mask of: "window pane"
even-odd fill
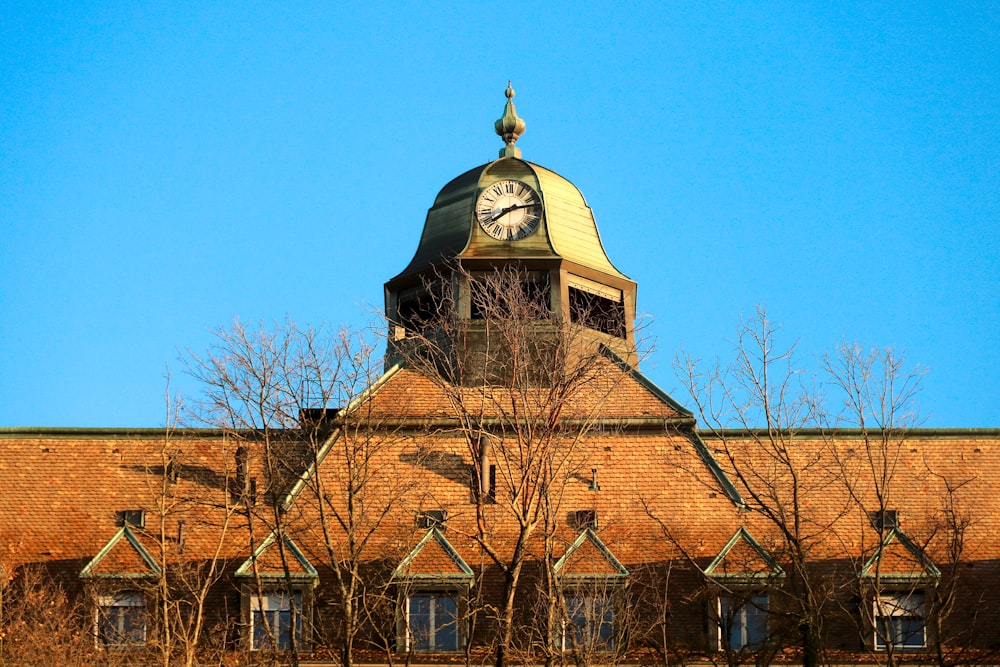
[[[720,619],[720,629],[722,636],[728,639],[728,648],[732,650],[739,650],[758,649],[765,645],[767,639],[768,611],[768,595],[756,595],[746,599],[727,596],[721,596],[719,601]]]
[[[458,594],[453,592],[436,592],[432,593],[422,593],[410,596],[407,604],[409,639],[409,646],[412,651],[436,652],[457,651],[459,646]]]
[[[251,621],[252,627],[251,638],[252,648],[256,650],[270,648],[273,642],[277,650],[290,650],[292,641],[291,624],[292,610],[291,603],[294,599],[296,613],[295,634],[296,641],[301,640],[302,617],[301,592],[297,590],[291,598],[286,593],[274,593],[251,598]]]
[[[889,643],[896,648],[922,648],[926,645],[924,612],[925,598],[923,591],[885,593],[881,595],[875,609],[876,621],[876,648],[885,649]]]
[[[269,630],[266,624],[264,613],[260,611],[254,611],[252,617],[252,628],[253,632],[252,641],[252,649],[258,649],[267,648],[270,644]]]
[[[105,596],[100,599],[97,629],[99,643],[104,646],[122,647],[127,646],[141,646],[146,640],[146,610],[144,596],[136,592],[123,592],[110,596]]]
[[[600,651],[612,650],[614,642],[614,602],[611,596],[578,596],[576,597],[565,597],[567,620],[563,635],[563,650]]]
[[[413,650],[420,651],[428,651],[431,647],[431,596],[411,596],[409,602],[409,629]]]
[[[435,599],[434,616],[435,626],[434,639],[434,649],[441,651],[453,651],[458,649],[457,622],[457,601],[452,597],[439,597]]]

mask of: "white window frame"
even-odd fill
[[[124,649],[145,647],[147,636],[147,607],[144,594],[139,591],[128,590],[98,596],[94,620],[94,633],[96,645],[103,648]],[[131,610],[141,609],[141,627],[136,635],[127,634],[125,624]],[[113,626],[114,637],[104,631],[105,622]]]
[[[766,645],[769,632],[769,594],[765,591],[748,591],[744,595],[732,594],[720,594],[716,600],[717,625],[717,643],[719,650],[726,650],[727,633],[729,642],[728,649],[734,651],[758,650]],[[736,629],[740,633],[734,642],[733,635]],[[757,628],[761,628],[760,636],[750,636],[757,633]]]
[[[560,641],[561,651],[568,652],[576,650],[588,653],[609,653],[615,650],[617,635],[617,596],[615,590],[610,589],[599,592],[584,590],[570,590],[564,592],[563,597],[567,617],[563,621]],[[584,643],[582,647],[569,636],[571,632],[581,635]]]
[[[271,650],[270,642],[272,638],[277,644],[276,650],[290,650],[293,640],[298,647],[302,647],[303,627],[303,594],[301,590],[293,590],[290,595],[288,591],[274,591],[250,595],[249,643],[251,650]],[[264,632],[259,642],[257,632],[260,621],[265,621],[269,627]],[[287,636],[282,627],[281,616],[282,612],[288,612]],[[296,610],[295,616],[296,628],[292,628],[291,606],[294,600]]]
[[[402,611],[405,637],[404,650],[419,653],[454,653],[462,650],[465,645],[465,631],[463,617],[464,598],[465,592],[458,588],[445,587],[408,590],[403,598],[403,607]],[[436,644],[440,632],[448,622],[442,624],[437,615],[439,610],[434,600],[447,599],[454,603],[454,616],[451,621],[454,625],[455,646],[442,648]],[[429,627],[427,645],[417,646],[418,642],[414,636],[412,616],[414,611],[412,605],[415,598],[429,598],[427,621]]]
[[[883,590],[873,600],[873,621],[874,647],[880,651],[887,651],[891,642],[893,651],[921,650],[927,648],[926,594],[923,589],[910,589],[906,590]],[[907,621],[919,621],[919,631],[904,632],[903,623]],[[886,624],[891,619],[891,630],[893,637],[886,637],[889,629]],[[919,643],[910,641],[914,637],[919,637]],[[896,643],[896,638],[901,638],[903,643]]]

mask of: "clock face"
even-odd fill
[[[537,230],[542,216],[542,205],[540,197],[534,189],[522,182],[510,180],[503,180],[492,184],[481,193],[476,205],[476,217],[482,229],[493,238],[503,241],[516,241],[527,237]]]

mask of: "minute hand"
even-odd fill
[[[535,204],[521,204],[513,205],[503,210],[497,217],[501,217],[511,212],[519,209],[532,208]]]

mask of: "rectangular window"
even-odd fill
[[[302,631],[302,591],[294,591],[291,596],[285,592],[277,592],[251,597],[251,631],[252,649],[257,650],[273,648],[280,650],[289,650],[293,639],[292,630],[292,604],[295,608],[294,621],[294,641],[300,646]]]
[[[406,601],[406,624],[408,644],[409,649],[416,652],[449,652],[458,651],[460,644],[459,619],[459,594],[453,591],[420,591],[409,595]]]
[[[548,271],[538,271],[516,274],[475,272],[470,279],[470,318],[474,320],[501,319],[508,319],[513,316],[519,319],[545,319],[551,314],[551,289]]]
[[[577,278],[578,287],[572,284],[568,287],[569,309],[571,321],[613,336],[624,337],[626,333],[625,310],[621,291],[594,284],[585,286]]]
[[[445,530],[445,525],[447,518],[447,510],[429,510],[417,514],[417,527],[427,529],[436,527],[440,530]]]
[[[881,594],[875,604],[874,616],[875,620],[875,644],[878,649],[885,651],[890,644],[894,649],[920,649],[926,647],[925,614],[925,594],[921,591],[909,591],[905,592],[885,592]]]
[[[738,651],[759,649],[765,645],[767,639],[768,613],[768,594],[753,594],[745,597],[719,596],[719,611],[720,649]]]
[[[141,592],[125,591],[103,596],[98,599],[97,620],[97,641],[100,646],[112,648],[142,647],[146,639],[146,622],[147,614],[145,598]]]
[[[868,512],[869,521],[874,529],[880,532],[887,532],[899,527],[899,519],[897,510],[880,510]]]
[[[562,647],[564,651],[597,652],[614,650],[614,596],[607,592],[606,594],[587,595],[579,594],[564,596],[567,617],[564,625]]]
[[[570,513],[570,523],[575,529],[580,530],[590,528],[596,531],[598,528],[598,517],[596,509],[587,509],[585,510],[578,510]]]
[[[127,526],[139,528],[144,528],[144,510],[140,509],[131,509],[129,510],[123,510],[116,512],[117,518],[117,525],[122,526]]]

